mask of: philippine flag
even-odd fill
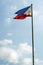
[[[27,6],[29,7],[26,7],[16,12],[17,13],[14,13],[18,15],[12,19],[25,19],[27,17],[31,17],[32,16],[31,13],[31,6]]]

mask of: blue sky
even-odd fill
[[[32,65],[32,44],[31,35],[32,37],[31,32],[31,18],[29,18],[27,17],[26,19],[22,20],[15,20],[12,18],[16,16],[14,13],[19,10],[23,8],[31,5],[32,2],[33,6],[33,18],[34,22],[33,20],[34,24],[34,42],[35,56],[35,65],[43,65],[43,1],[39,0],[35,1],[36,0],[0,0],[0,65]]]

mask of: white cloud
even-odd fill
[[[31,65],[32,64],[32,58],[23,57],[24,56],[24,54],[29,54],[32,53],[31,46],[30,45],[28,45],[28,43],[21,43],[21,44],[19,44],[18,48],[16,48],[16,50],[10,48],[7,48],[7,47],[2,47],[0,48],[0,60],[5,60],[11,63],[12,62],[12,63],[19,63],[22,62],[23,65],[28,65],[28,64]],[[35,64],[43,63],[43,60],[41,60],[38,58],[35,59]],[[23,59],[20,58],[23,57]],[[18,60],[21,59],[21,61]],[[25,53],[23,54],[23,53]],[[21,55],[20,54],[21,54]]]
[[[38,16],[39,12],[33,9],[33,15],[34,17]]]
[[[11,5],[10,8],[9,12],[12,12],[16,10],[17,8],[17,6],[15,6]]]
[[[39,63],[41,61],[39,59],[35,59],[35,63]]]
[[[24,58],[23,63],[25,65],[27,65],[31,63],[32,59],[30,58]]]
[[[28,43],[20,43],[18,47],[19,47],[18,51],[21,55],[23,53],[27,54],[31,54],[32,52],[32,48],[29,44],[28,46]]]
[[[15,10],[16,12],[17,6],[13,4],[14,5],[10,5],[7,7],[7,11],[9,15],[11,13],[12,14]]]
[[[10,18],[6,18],[5,21],[6,23],[10,24],[11,23],[11,19]]]
[[[12,33],[7,33],[8,36],[12,36]]]
[[[38,18],[39,18],[39,20],[38,24],[42,25],[39,27],[43,26],[43,15],[40,14]]]
[[[13,41],[8,39],[3,39],[5,40],[0,40],[0,45],[5,45],[12,44]]]
[[[43,60],[41,60],[37,58],[35,59],[35,63],[39,63],[37,64],[42,63],[43,63]]]
[[[22,62],[23,62],[23,65],[31,65],[32,63],[32,58],[24,58]],[[39,58],[35,58],[37,59],[33,59],[36,61],[33,63],[40,65],[38,64],[43,63],[43,60],[40,60]]]
[[[19,57],[18,53],[14,50],[9,48],[3,47],[1,48],[0,49],[0,60],[5,60],[9,62],[19,63],[18,62],[18,57]]]
[[[29,5],[28,4],[26,0],[22,0],[23,5],[25,6]]]

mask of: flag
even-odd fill
[[[14,19],[25,19],[27,17],[31,17],[32,16],[31,13],[31,6],[27,6],[29,7],[26,7],[14,13],[18,15],[13,18]]]

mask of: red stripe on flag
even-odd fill
[[[22,15],[18,15],[12,19],[23,19],[27,17],[31,17],[31,15],[30,14],[26,15],[28,14],[20,14]]]

